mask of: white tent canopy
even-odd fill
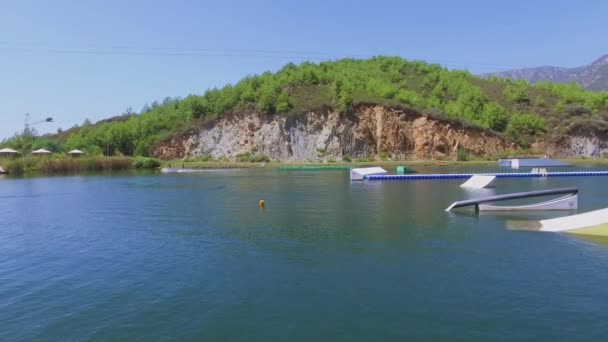
[[[67,153],[70,154],[81,154],[85,153],[77,149],[75,149]]]
[[[47,150],[43,149],[39,149],[34,151],[33,150],[32,154],[51,154],[51,152]]]
[[[5,153],[5,154],[9,153],[13,153],[14,154],[19,153],[18,151],[8,148],[2,148],[4,149],[0,149],[0,153]]]

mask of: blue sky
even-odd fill
[[[57,123],[37,125],[39,132],[50,132],[82,123],[85,118],[96,120],[122,113],[128,106],[139,112],[144,104],[170,96],[183,96],[237,81],[244,76],[278,68],[290,61],[319,60],[377,55],[396,55],[411,59],[420,59],[481,73],[518,67],[543,65],[576,66],[588,63],[608,52],[606,44],[608,1],[532,1],[448,0],[404,1],[276,1],[139,1],[92,1],[32,1],[0,1],[0,140],[23,128],[24,113],[29,112],[34,121],[51,114]]]

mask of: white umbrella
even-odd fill
[[[51,154],[51,152],[47,150],[43,149],[39,149],[34,151],[33,150],[32,154]]]
[[[18,151],[8,148],[3,148],[5,149],[0,149],[0,153],[19,153]]]
[[[85,153],[77,149],[75,149],[67,153],[70,154],[81,154]]]

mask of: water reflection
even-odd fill
[[[608,303],[596,299],[608,296],[607,277],[608,251],[564,234],[520,234],[504,229],[510,221],[532,224],[547,216],[511,215],[457,215],[443,212],[450,203],[467,198],[522,191],[543,187],[580,186],[582,211],[605,205],[606,185],[593,179],[548,179],[545,185],[533,180],[500,181],[497,188],[472,192],[460,188],[461,180],[424,181],[350,182],[347,172],[277,172],[271,169],[236,172],[140,177],[112,176],[3,180],[0,228],[0,302],[7,303],[0,312],[0,340],[64,339],[69,340],[152,340],[169,335],[178,340],[266,340],[288,335],[297,340],[353,340],[389,340],[407,336],[413,326],[430,332],[446,332],[455,340],[471,340],[471,331],[479,331],[480,340],[530,336],[548,340],[558,321],[569,322],[574,311],[581,319],[575,330],[559,330],[565,339],[575,340],[582,333],[596,332],[585,337],[603,336]],[[503,327],[495,336],[479,330],[479,324]],[[267,201],[265,210],[258,207],[259,199]],[[513,330],[520,335],[503,337]]]

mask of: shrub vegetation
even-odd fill
[[[0,163],[10,174],[19,175],[26,173],[38,172],[46,174],[63,173],[71,173],[101,171],[111,171],[135,169],[152,169],[160,167],[161,163],[159,160],[153,158],[139,157],[134,158],[128,157],[86,157],[80,158],[58,157],[42,157],[29,156],[25,157],[12,159],[1,159]]]
[[[451,70],[436,65],[394,57],[376,57],[365,60],[347,59],[318,63],[287,64],[277,72],[245,77],[237,84],[207,90],[203,95],[190,95],[184,98],[169,98],[147,105],[136,115],[129,110],[124,115],[95,124],[86,121],[80,125],[53,135],[34,140],[18,135],[5,141],[3,145],[18,148],[45,148],[57,153],[76,148],[85,150],[88,155],[125,156],[150,156],[152,148],[160,141],[194,126],[230,113],[246,110],[255,110],[264,114],[293,115],[312,109],[331,108],[347,113],[354,105],[366,103],[409,108],[446,119],[488,129],[504,135],[525,146],[538,136],[551,132],[568,132],[570,125],[577,121],[576,127],[596,126],[597,122],[606,122],[608,110],[608,92],[590,92],[575,84],[557,84],[544,82],[534,85],[521,81],[504,80],[496,78],[479,78],[465,71]],[[241,156],[246,160],[253,156]]]

